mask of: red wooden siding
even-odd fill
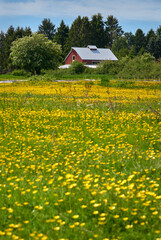
[[[75,56],[75,60],[79,61],[80,62],[84,62],[82,60],[75,50],[72,49],[70,53],[66,59],[65,62],[65,64],[71,64],[73,61],[73,56]]]
[[[102,62],[100,60],[96,61],[98,60],[83,60],[82,62],[88,65],[91,65],[92,64],[93,66],[94,62]]]

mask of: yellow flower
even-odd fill
[[[80,224],[81,227],[85,226],[85,223],[84,222]]]
[[[53,230],[55,231],[59,231],[60,229],[60,227],[54,227]]]
[[[96,215],[100,212],[98,211],[94,211],[93,214]]]
[[[12,208],[8,208],[8,211],[9,213],[13,213],[14,210]]]
[[[5,234],[5,232],[1,231],[0,232],[0,236],[4,236]]]
[[[144,215],[139,217],[142,219],[145,219],[147,217]]]
[[[68,226],[70,227],[68,228],[74,228],[76,226],[73,224]]]
[[[73,215],[72,218],[75,219],[79,218],[79,215]]]
[[[118,215],[114,215],[113,218],[117,219],[117,218],[121,217]]]
[[[30,222],[27,220],[23,222],[26,224],[28,224]]]
[[[82,205],[81,208],[87,208],[87,205]]]
[[[152,215],[157,215],[158,213],[158,211],[154,211],[153,213],[152,211]]]
[[[125,225],[127,226],[124,228],[129,229],[133,228],[133,225]]]

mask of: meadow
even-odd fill
[[[89,240],[161,240],[161,82],[125,82],[111,81],[108,87],[101,86],[99,81],[77,81],[75,82],[30,82],[6,84],[0,84],[0,227],[0,240],[11,240]]]

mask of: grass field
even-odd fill
[[[116,82],[112,84],[117,87],[106,87],[100,86],[99,82],[79,82],[64,83],[28,83],[0,84],[0,91],[0,213],[0,239],[4,240],[8,239],[75,240],[114,240],[118,239],[127,240],[161,240],[161,92],[160,83],[154,82],[140,82],[134,83],[128,87],[124,84],[117,86]]]

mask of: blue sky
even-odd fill
[[[118,19],[120,24],[125,32],[130,32],[134,33],[139,27],[146,33],[152,28],[155,32],[161,23],[161,0],[97,0],[0,0],[0,30],[6,32],[10,25],[23,27],[30,26],[33,32],[37,31],[38,27],[41,23],[44,18],[50,18],[53,23],[58,27],[62,19],[64,20],[65,24],[70,26],[73,21],[78,15],[83,16],[88,16],[89,20],[93,14],[101,13],[105,21],[108,15],[112,15]]]

